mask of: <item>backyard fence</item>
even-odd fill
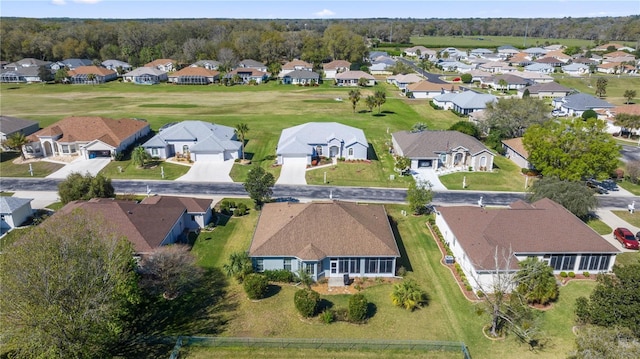
[[[459,352],[464,359],[472,359],[464,342],[409,340],[351,339],[307,338],[250,338],[228,337],[179,337],[176,343],[176,346],[170,358],[175,359],[179,357],[178,353],[181,346],[186,345],[194,345],[210,347],[239,347],[262,348],[283,348],[306,349],[347,350],[400,350],[423,351],[438,351]]]

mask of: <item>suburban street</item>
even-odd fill
[[[631,161],[640,161],[640,147],[636,145],[622,145],[622,148],[620,152],[621,154],[621,159],[626,163],[627,163]]]
[[[400,57],[397,59],[408,65],[418,73],[424,76],[429,82],[434,83],[447,83],[447,82],[440,79],[439,75],[427,72],[418,67],[415,63],[407,59]]]

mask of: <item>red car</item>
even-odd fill
[[[639,249],[639,242],[630,230],[626,228],[616,228],[613,233],[615,239],[619,241],[623,246],[624,248],[631,249]]]

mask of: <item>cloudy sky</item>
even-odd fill
[[[568,0],[504,0],[500,1],[460,0],[345,0],[330,0],[326,1],[304,0],[275,1],[257,0],[250,1],[246,0],[189,0],[183,1],[165,0],[0,0],[0,17],[30,17],[37,18],[58,17],[81,18],[199,18],[302,19],[337,18],[496,18],[504,17],[526,18],[591,17],[640,15],[640,0],[614,0],[610,1]]]

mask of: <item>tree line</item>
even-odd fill
[[[301,19],[257,20],[203,19],[186,19],[106,20],[3,18],[0,24],[0,56],[3,61],[14,61],[27,57],[50,61],[71,58],[86,58],[98,61],[117,59],[138,66],[158,58],[171,58],[183,63],[191,63],[201,59],[254,59],[268,63],[299,58],[317,65],[328,59],[344,59],[353,62],[361,61],[367,51],[367,45],[381,42],[407,44],[412,36],[524,36],[526,31],[528,36],[548,38],[575,38],[593,40],[600,43],[607,41],[637,41],[640,36],[640,16],[623,17],[540,19],[528,19],[524,27],[522,19],[344,19],[337,20]]]

